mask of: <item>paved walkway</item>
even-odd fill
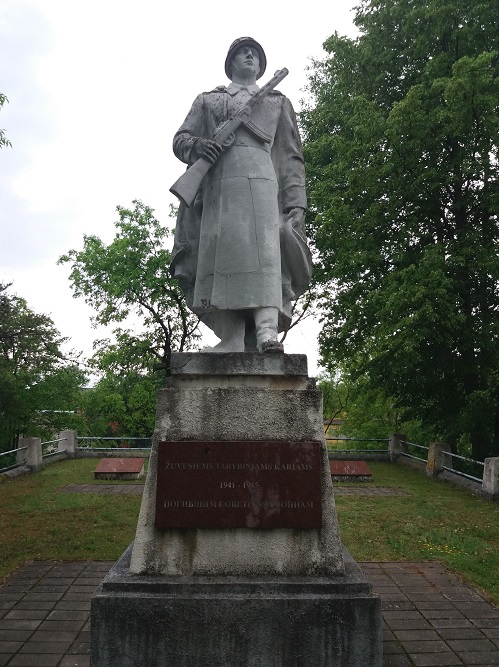
[[[471,588],[464,585],[437,563],[408,562],[404,563],[362,563],[382,601],[384,622],[384,667],[456,667],[460,666],[491,667],[499,664],[499,611]],[[20,568],[0,589],[0,666],[19,667],[90,667],[89,629],[90,597],[113,563],[109,562],[87,562],[61,563],[49,561],[37,561]]]
[[[344,495],[371,496],[407,496],[411,494],[404,489],[397,487],[383,487],[373,486],[369,483],[360,483],[350,486],[339,486],[333,485],[334,496]]]
[[[499,664],[499,610],[491,605],[477,592],[463,583],[438,563],[418,562],[400,563],[364,563],[362,566],[382,600],[384,627],[384,656],[383,667],[455,667],[459,666],[492,667]]]
[[[133,484],[119,483],[117,484],[70,484],[59,489],[59,492],[72,493],[91,493],[119,495],[142,495],[144,487],[144,484]]]

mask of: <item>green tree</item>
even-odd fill
[[[156,405],[156,391],[164,385],[164,372],[149,370],[154,365],[156,357],[151,351],[151,343],[147,338],[137,339],[132,337],[126,332],[118,332],[114,341],[107,339],[95,342],[96,352],[89,361],[89,367],[101,377],[94,387],[84,390],[82,398],[82,412],[85,423],[84,434],[94,436],[151,437],[153,431]]]
[[[74,426],[76,418],[65,411],[74,411],[78,406],[79,391],[85,380],[85,376],[74,360],[63,355],[61,348],[66,339],[62,338],[49,317],[32,312],[23,298],[7,293],[9,285],[0,285],[0,452],[14,447],[20,434],[50,438],[59,429]]]
[[[363,378],[366,390],[382,391],[404,419],[422,420],[435,436],[455,444],[469,440],[476,459],[499,452],[499,260],[497,252],[499,197],[498,163],[499,111],[499,14],[496,0],[419,0],[362,0],[354,20],[361,33],[355,40],[334,35],[324,43],[329,56],[316,64],[309,80],[313,101],[302,115],[311,208],[308,223],[319,253],[318,276],[324,287],[324,327],[320,341],[324,363],[333,369],[339,363],[352,381]]]
[[[70,279],[75,297],[83,296],[85,300],[95,311],[94,321],[99,324],[122,323],[131,313],[139,316],[143,325],[143,333],[135,335],[128,329],[115,328],[116,342],[102,341],[98,344],[100,358],[107,354],[106,363],[127,365],[132,361],[146,371],[160,368],[169,375],[171,351],[182,351],[199,337],[198,320],[188,309],[178,284],[169,274],[170,252],[164,247],[171,235],[170,230],[160,224],[153,214],[153,209],[134,199],[134,209],[129,209],[118,206],[119,219],[115,224],[117,232],[113,241],[107,246],[98,236],[84,236],[83,251],[71,250],[59,259],[59,263],[69,263],[71,267]]]
[[[112,378],[103,377],[92,387],[85,388],[82,392],[80,403],[83,426],[78,433],[83,436],[104,437],[122,436],[122,423],[126,413],[125,401],[119,383]]]
[[[101,378],[94,387],[83,390],[80,402],[83,422],[83,427],[78,431],[83,435],[102,437],[137,437],[150,438],[153,432],[158,381],[155,377],[131,372],[121,377],[108,374]]]
[[[5,135],[5,131],[2,129],[0,129],[0,148],[6,146],[11,146],[10,142]],[[8,103],[8,99],[4,94],[0,93],[0,110],[7,101]]]

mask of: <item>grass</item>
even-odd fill
[[[499,604],[499,505],[484,501],[448,484],[429,478],[422,473],[406,467],[383,463],[370,463],[374,485],[400,487],[410,493],[406,496],[337,496],[336,500],[342,539],[357,561],[371,561],[438,560],[485,593],[494,604]],[[28,560],[116,560],[134,537],[141,496],[59,493],[58,489],[70,483],[93,483],[93,471],[96,466],[96,459],[80,459],[52,463],[40,472],[0,483],[0,581]]]
[[[140,496],[104,495],[94,494],[60,493],[58,489],[70,483],[93,483],[93,472],[97,463],[94,458],[54,462],[40,472],[0,483],[0,581],[20,565],[30,560],[113,560],[118,558],[134,537],[140,503]]]
[[[438,560],[485,593],[495,604],[499,604],[499,505],[485,501],[449,484],[427,477],[423,473],[404,466],[385,463],[369,463],[373,476],[373,483],[377,486],[400,487],[409,492],[409,496],[337,496],[336,501],[342,540],[357,561],[385,561]]]

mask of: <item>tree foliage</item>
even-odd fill
[[[499,452],[499,260],[497,251],[499,199],[499,17],[496,0],[361,0],[355,22],[361,33],[357,40],[334,35],[324,43],[329,56],[316,63],[309,80],[314,101],[302,115],[311,208],[309,226],[319,252],[318,275],[328,294],[322,301],[325,320],[320,344],[325,365],[338,366],[354,381],[361,378],[367,391],[382,390],[406,419],[419,419],[432,428],[433,435],[455,444],[470,441],[475,458]]]
[[[7,138],[3,129],[0,129],[0,147],[11,146],[11,143]],[[0,93],[0,110],[7,101],[8,103],[8,99],[4,94]]]
[[[116,328],[115,333],[116,341],[99,341],[97,359],[103,362],[105,368],[131,365],[146,372],[161,367],[165,372],[169,372],[171,351],[184,351],[187,344],[192,344],[199,335],[197,331],[198,320],[187,308],[183,295],[177,283],[169,274],[170,254],[165,245],[171,232],[154,217],[153,209],[134,199],[134,209],[117,206],[119,219],[115,224],[117,232],[113,241],[107,246],[98,236],[84,236],[83,250],[71,250],[60,258],[59,263],[69,263],[71,267],[70,278],[75,297],[83,296],[85,300],[95,311],[94,322],[103,325],[124,322],[131,313],[140,318],[143,328],[141,334],[134,334],[128,329]]]
[[[95,386],[84,390],[81,397],[81,410],[83,422],[80,434],[97,437],[137,437],[150,438],[153,433],[158,380],[153,376],[130,372],[122,377],[111,374],[107,374],[98,381]]]
[[[94,344],[95,352],[89,361],[89,367],[101,377],[94,386],[85,390],[82,396],[82,413],[84,420],[84,434],[92,436],[140,437],[149,438],[153,431],[156,406],[156,391],[164,385],[164,373],[162,369],[153,370],[157,359],[152,351],[154,342],[151,338],[151,332],[147,332],[140,338],[120,330],[115,332],[114,340],[107,339],[99,340]]]
[[[64,411],[74,411],[78,407],[79,391],[86,378],[73,359],[65,358],[60,347],[65,342],[48,316],[35,313],[28,306],[24,299],[8,293],[8,285],[0,285],[0,452],[15,447],[19,435],[41,436],[49,438],[60,429],[73,426],[76,418],[69,415]]]

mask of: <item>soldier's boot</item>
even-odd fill
[[[278,339],[278,308],[272,307],[256,308],[254,313],[256,329],[257,347],[260,352],[272,352],[283,353],[284,349],[282,344]]]

